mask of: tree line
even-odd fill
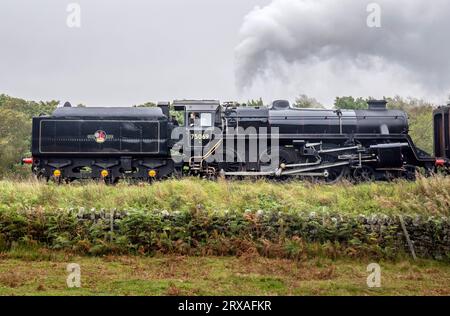
[[[5,177],[25,176],[29,174],[29,166],[21,166],[20,162],[21,158],[30,155],[31,139],[31,121],[32,117],[42,115],[50,115],[61,103],[56,100],[35,102],[13,97],[4,94],[0,94],[0,178]],[[436,106],[420,99],[410,98],[403,98],[399,96],[391,98],[385,98],[388,102],[387,106],[391,109],[399,109],[408,112],[410,128],[410,134],[418,147],[430,153],[433,151],[433,141],[432,112]],[[355,98],[351,96],[336,97],[333,105],[335,109],[368,109],[367,101],[371,98]],[[326,108],[322,104],[315,99],[303,94],[296,98],[293,106],[299,108]],[[254,100],[249,100],[241,105],[252,106],[264,106],[262,98]],[[138,105],[133,105],[139,107],[146,107],[157,106],[153,101]]]

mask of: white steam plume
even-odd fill
[[[379,97],[398,94],[443,101],[450,90],[450,43],[449,39],[450,25],[450,0],[379,0],[375,1],[355,0],[273,0],[270,4],[262,8],[257,7],[246,16],[240,31],[241,40],[235,50],[236,64],[236,83],[238,88],[249,96],[258,95],[269,98],[278,96],[291,98],[301,93],[306,93],[324,102],[330,102],[336,96],[347,95]],[[381,9],[381,27],[368,28],[366,21],[371,12],[366,11],[369,3],[377,3]]]

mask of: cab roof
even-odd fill
[[[216,111],[220,106],[220,101],[216,100],[174,100],[173,105],[177,107],[182,106],[184,106],[187,111]]]

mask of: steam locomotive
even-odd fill
[[[31,164],[33,173],[42,178],[68,182],[81,179],[93,179],[113,183],[123,179],[150,181],[171,176],[196,175],[208,177],[240,177],[299,178],[333,182],[346,178],[356,182],[397,178],[414,179],[418,167],[428,174],[441,170],[448,172],[450,165],[450,106],[439,107],[434,113],[434,157],[416,147],[408,133],[408,119],[405,112],[398,110],[388,110],[384,100],[371,100],[367,110],[300,109],[291,107],[288,101],[278,99],[268,106],[250,107],[210,100],[179,100],[172,103],[162,102],[153,108],[135,107],[72,107],[69,102],[54,111],[51,116],[34,117],[32,127],[32,158],[25,158],[23,162]]]

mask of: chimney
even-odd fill
[[[368,106],[369,110],[386,110],[387,108],[387,101],[385,100],[370,100],[366,103],[368,103]]]

